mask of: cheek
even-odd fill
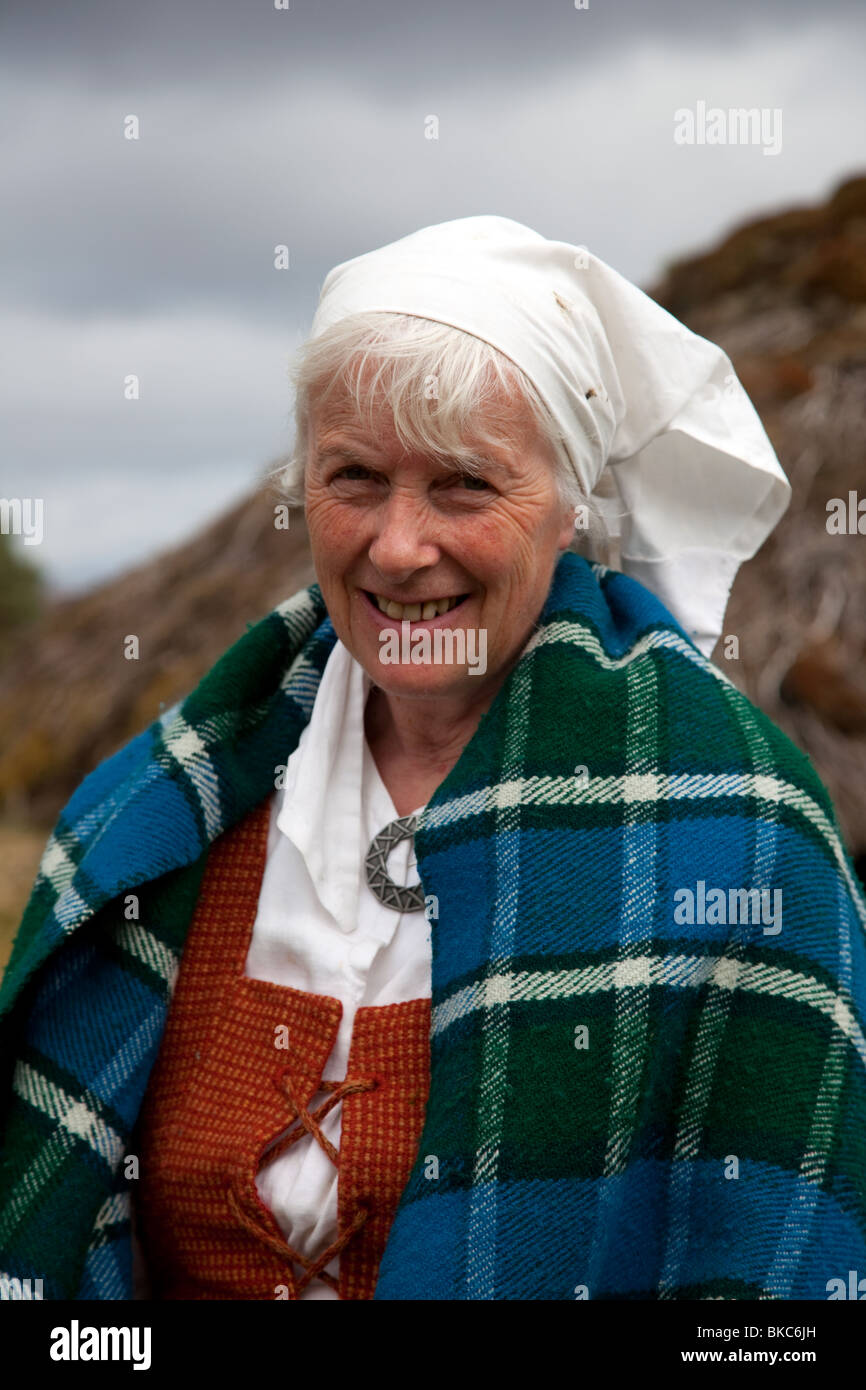
[[[357,513],[331,498],[312,496],[308,497],[305,509],[306,522],[312,548],[317,558],[330,567],[340,563],[347,552],[357,547],[359,534]]]
[[[482,514],[472,519],[472,523],[461,535],[461,548],[471,571],[473,561],[476,567],[483,567],[491,574],[507,576],[518,566],[523,570],[529,568],[538,537],[538,517],[527,505],[512,504],[486,514]]]
[[[522,518],[510,516],[503,519],[485,535],[476,537],[470,554],[476,558],[476,563],[484,564],[491,578],[503,592],[525,591],[534,588],[539,571],[544,568],[545,546],[537,528],[529,528],[521,524]]]
[[[519,625],[526,620],[535,618],[547,596],[558,553],[553,525],[547,525],[537,511],[530,517],[522,510],[502,518],[494,533],[485,536],[483,545],[475,548],[476,573],[480,571],[482,554],[486,563],[485,571],[488,581],[488,602],[508,613],[510,623]]]

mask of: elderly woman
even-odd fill
[[[591,254],[499,217],[474,217],[428,228],[331,271],[297,373],[297,450],[290,486],[304,500],[318,583],[288,600],[236,643],[188,698],[91,774],[73,796],[48,844],[4,984],[5,1132],[0,1244],[7,1274],[43,1280],[44,1297],[178,1299],[824,1299],[866,1263],[865,908],[827,796],[806,758],[709,663],[735,569],[766,537],[788,501],[788,484],[729,362]],[[575,553],[605,522],[620,546],[616,570]]]

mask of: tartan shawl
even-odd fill
[[[806,757],[697,650],[658,601],[635,580],[564,553],[534,635],[465,750],[423,811],[415,839],[424,894],[434,895],[430,1094],[418,1154],[395,1216],[374,1295],[376,1299],[827,1299],[831,1280],[866,1274],[866,909],[827,794]],[[306,724],[335,634],[315,584],[251,627],[188,697],[92,772],[72,796],[48,842],[1,990],[5,1143],[0,1184],[0,1272],[42,1280],[45,1298],[131,1298],[129,1154],[210,843],[274,791],[275,776]],[[755,921],[758,901],[782,910]]]

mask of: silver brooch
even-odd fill
[[[425,905],[424,889],[421,883],[401,887],[390,878],[387,868],[387,860],[393,849],[402,841],[413,837],[417,823],[417,817],[413,815],[399,818],[389,823],[372,841],[365,860],[366,878],[371,890],[383,904],[399,912],[409,912],[423,909]]]

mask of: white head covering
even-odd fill
[[[730,588],[740,563],[754,554],[787,508],[791,489],[759,419],[723,350],[691,331],[586,248],[550,240],[509,218],[475,216],[431,226],[332,268],[325,280],[312,328],[313,337],[351,313],[374,310],[409,314],[452,325],[490,343],[518,365],[533,383],[560,428],[568,462],[586,496],[592,494],[607,464],[621,500],[596,499],[614,534],[620,533],[620,567],[656,594],[707,656],[720,634]]]

